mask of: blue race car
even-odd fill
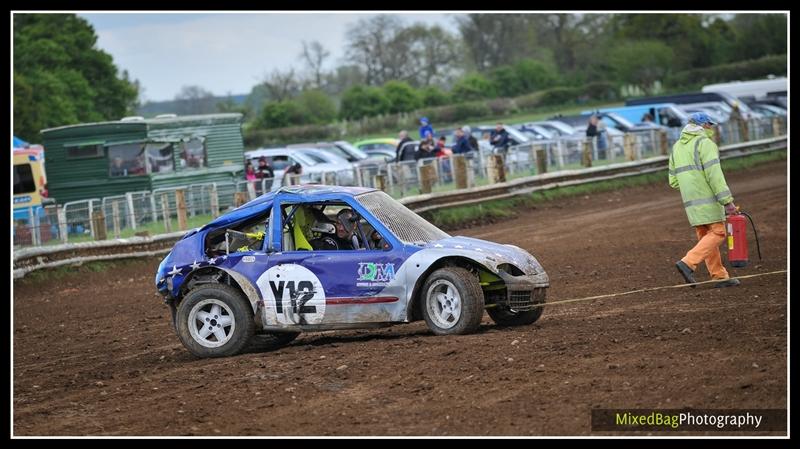
[[[279,345],[291,342],[300,332],[381,327],[424,319],[432,332],[442,335],[471,333],[479,327],[485,308],[497,324],[507,326],[531,324],[541,316],[550,279],[537,260],[529,253],[513,245],[503,245],[466,237],[451,237],[378,189],[308,185],[287,187],[266,194],[183,236],[159,265],[154,283],[172,312],[173,323],[180,340],[189,351],[199,357],[229,356],[241,352],[256,334],[271,336]]]

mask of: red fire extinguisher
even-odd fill
[[[761,260],[760,244],[755,226],[751,216],[737,207],[736,214],[728,215],[726,225],[727,231],[728,259],[732,267],[739,268],[745,267],[748,262],[748,245],[746,233],[746,222],[745,217],[749,220],[753,229],[757,245],[759,258]]]

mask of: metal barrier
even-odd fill
[[[499,184],[402,198],[401,202],[411,209],[417,212],[499,199],[560,186],[587,183],[665,170],[669,156],[657,156],[645,160],[611,164],[606,166],[543,174],[522,178]],[[178,232],[150,237],[138,237],[100,242],[92,241],[45,247],[32,247],[14,251],[14,277],[20,277],[33,270],[96,260],[149,256],[166,253],[184,233]],[[788,144],[786,136],[728,145],[719,150],[723,159],[786,149]]]
[[[27,223],[15,222],[12,230],[14,247],[48,245],[97,239],[127,237],[144,232],[152,234],[175,231],[179,227],[172,222],[180,215],[175,192],[182,189],[187,221],[205,222],[246,201],[280,187],[282,179],[269,178],[252,182],[244,180],[234,182],[193,184],[78,201],[32,210]],[[664,131],[656,129],[619,135],[607,135],[602,139],[579,136],[563,136],[555,140],[541,140],[511,147],[501,153],[504,178],[508,181],[535,175],[642,160],[668,154],[680,133],[680,128],[671,128]],[[385,189],[392,197],[401,198],[427,191],[432,193],[453,191],[473,187],[487,186],[493,182],[489,175],[489,160],[495,153],[484,146],[477,151],[459,155],[393,163],[383,163],[355,166],[351,169],[321,173],[302,177],[321,184],[352,185]],[[786,117],[772,117],[746,121],[731,120],[717,126],[715,138],[721,146],[744,143],[786,133]],[[457,165],[462,170],[466,167],[465,175],[456,174]]]

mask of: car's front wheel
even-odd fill
[[[518,311],[505,307],[497,307],[486,309],[492,320],[499,326],[515,326],[528,325],[537,321],[541,316],[544,310],[544,305],[546,301],[546,291],[535,292],[533,301],[534,309]]]
[[[222,357],[234,355],[241,352],[254,335],[255,325],[251,306],[241,293],[229,286],[218,284],[207,284],[190,291],[179,305],[176,320],[178,335],[184,346],[194,355],[200,357]]]
[[[423,315],[429,329],[438,335],[465,334],[473,332],[478,329],[483,315],[484,305],[484,296],[477,277],[464,268],[456,267],[447,267],[435,271],[428,277],[422,289]]]

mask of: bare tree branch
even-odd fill
[[[316,40],[309,43],[302,41],[303,49],[299,57],[304,60],[313,78],[315,84],[315,88],[322,88],[323,71],[322,68],[325,60],[330,56],[330,52],[324,48],[322,44]]]

